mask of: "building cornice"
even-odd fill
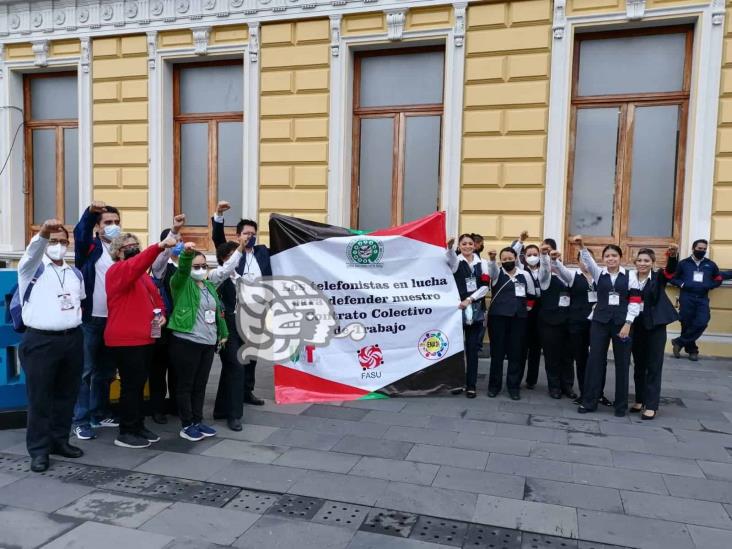
[[[260,22],[340,15],[363,12],[383,11],[387,13],[405,13],[409,8],[452,5],[452,0],[28,0],[24,1],[0,0],[0,41],[7,43],[65,38],[83,35],[88,36],[142,32],[180,27],[209,27],[215,25]],[[398,17],[391,16],[396,24]]]

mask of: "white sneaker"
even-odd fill
[[[92,421],[92,427],[97,428],[102,427],[119,427],[119,422],[111,417],[107,417],[109,418],[104,418],[98,421]]]

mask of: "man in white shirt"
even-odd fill
[[[81,273],[65,263],[64,258],[69,241],[68,233],[60,220],[52,219],[44,222],[39,233],[31,241],[19,263],[18,272],[19,295],[23,301],[22,316],[26,329],[19,348],[19,357],[26,376],[28,399],[28,413],[26,442],[31,461],[31,471],[42,472],[49,468],[49,453],[77,459],[83,455],[82,450],[70,445],[68,441],[74,404],[78,394],[83,362],[83,336],[79,327],[82,321],[81,302],[86,296]]]

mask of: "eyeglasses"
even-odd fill
[[[49,239],[49,245],[54,246],[52,245],[60,244],[63,246],[68,246],[69,244],[69,240],[65,239],[58,240],[56,239]]]
[[[131,248],[138,247],[138,244],[136,243],[129,243],[124,245],[119,248],[123,250],[126,249]]]

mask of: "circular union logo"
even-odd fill
[[[418,345],[418,350],[423,357],[429,360],[437,360],[444,357],[449,347],[449,342],[447,336],[442,332],[438,330],[431,330],[426,332],[419,338]]]
[[[347,255],[350,262],[359,265],[371,265],[380,263],[383,256],[384,246],[380,241],[369,239],[358,239],[349,243],[347,250]]]
[[[362,347],[358,352],[358,359],[361,367],[364,370],[372,369],[382,365],[384,363],[383,354],[378,344]]]

